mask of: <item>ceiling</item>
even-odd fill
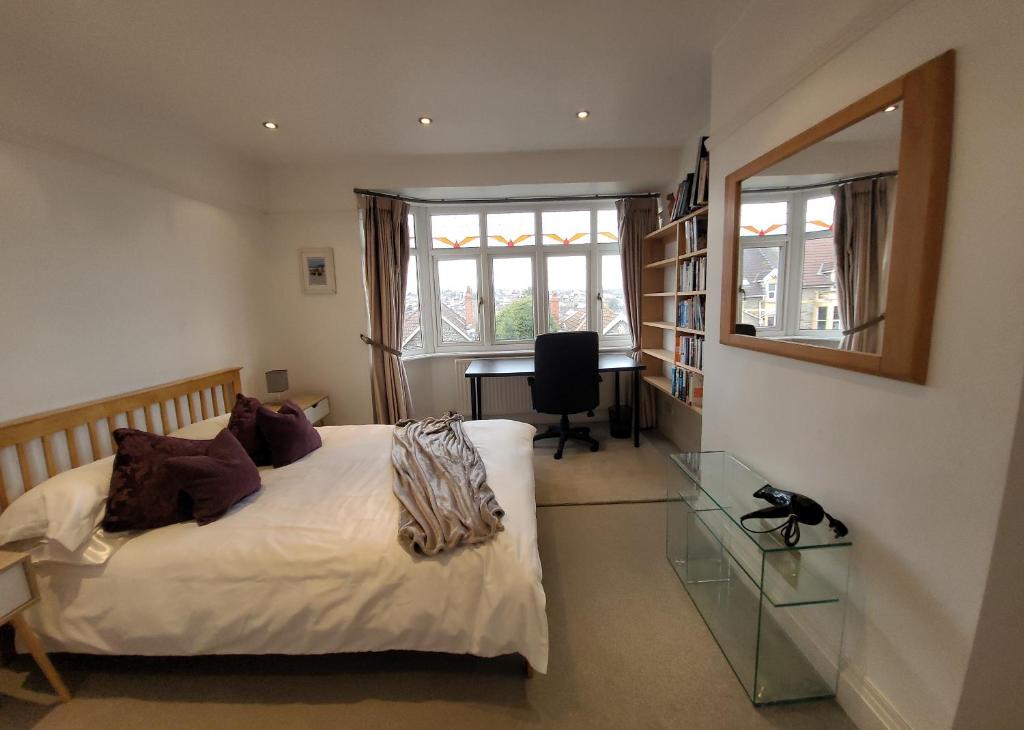
[[[711,49],[747,5],[747,0],[615,0],[439,0],[431,2],[216,0],[96,0],[74,3],[63,0],[0,3],[0,122],[58,135],[71,144],[92,125],[102,125],[106,134],[139,134],[139,130],[168,129],[264,164],[306,163],[351,155],[469,153],[672,146],[706,125],[708,115]],[[281,125],[274,133],[260,127],[267,118]],[[592,111],[586,122],[574,118],[580,108]],[[423,114],[435,119],[429,128],[416,123]]]

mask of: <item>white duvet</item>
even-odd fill
[[[546,671],[548,652],[547,624],[537,540],[531,425],[493,419],[465,423],[466,432],[481,453],[493,491],[505,511],[504,530],[488,543],[432,558],[413,558],[398,545],[397,534],[399,505],[392,491],[391,426],[348,426],[320,428],[324,447],[286,468],[262,471],[263,489],[216,522],[202,527],[188,522],[147,532],[128,541],[103,566],[36,565],[42,600],[26,614],[47,649],[87,653],[133,655],[255,654],[306,654],[403,649],[473,654],[486,657],[520,652],[537,671]]]

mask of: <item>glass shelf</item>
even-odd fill
[[[682,472],[680,482],[669,490],[667,505],[667,557],[752,701],[757,705],[829,697],[835,694],[845,606],[850,541],[801,524],[800,543],[788,548],[777,534],[752,534],[742,528],[738,517],[768,504],[750,495],[767,482],[726,452],[673,455]]]

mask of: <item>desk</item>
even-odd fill
[[[533,376],[535,372],[534,357],[517,357],[513,358],[488,358],[474,359],[465,372],[465,377],[470,380],[472,420],[483,419],[482,390],[481,384],[484,377],[510,377]],[[598,372],[613,372],[615,376],[615,407],[620,406],[620,392],[619,373],[631,371],[633,388],[633,432],[634,446],[639,448],[639,407],[638,398],[640,383],[640,373],[646,366],[627,355],[617,354],[599,354]]]

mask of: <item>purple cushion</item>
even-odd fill
[[[231,506],[260,489],[261,483],[259,471],[236,437],[225,428],[210,443],[205,455],[180,456],[167,459],[165,468],[170,479],[181,486],[181,490],[191,498],[192,514],[200,526],[221,518]]]
[[[256,418],[259,429],[269,442],[273,467],[278,468],[292,463],[321,447],[322,443],[320,436],[309,421],[301,408],[291,401],[285,401],[277,413],[262,405],[257,411]]]
[[[128,428],[113,431],[113,437],[117,447],[103,527],[106,531],[118,531],[134,529],[150,529],[188,520],[192,517],[190,500],[181,490],[178,483],[167,475],[166,462],[170,457],[202,455],[211,443],[207,440],[192,440],[164,436]]]
[[[256,398],[238,394],[232,410],[227,428],[236,438],[250,457],[256,466],[266,466],[271,464],[271,456],[270,445],[258,427],[255,413],[261,408],[261,402]]]

